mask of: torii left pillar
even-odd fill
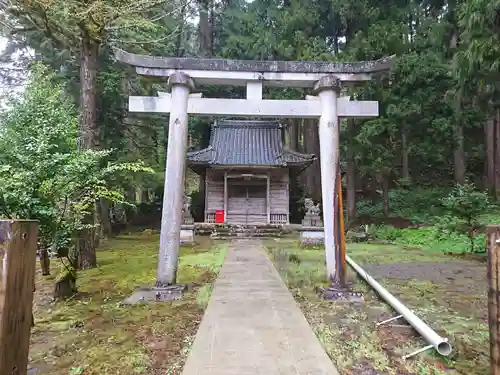
[[[188,102],[190,93],[194,88],[194,81],[189,76],[182,72],[176,72],[168,78],[168,85],[171,90],[172,108],[169,120],[168,143],[167,149],[165,177],[159,253],[157,271],[156,287],[164,288],[175,284],[176,280],[180,242],[180,233],[182,222],[182,214],[184,190],[186,155],[188,143]]]
[[[157,268],[157,274],[155,286],[151,288],[144,288],[139,290],[131,296],[124,300],[124,304],[134,304],[149,301],[161,301],[177,299],[182,296],[185,286],[176,284],[179,251],[180,247],[180,234],[182,222],[182,214],[184,190],[186,156],[188,140],[188,102],[190,93],[194,88],[194,80],[183,72],[176,72],[168,77],[168,85],[171,91],[172,108],[169,120],[168,140],[161,225],[160,244]]]

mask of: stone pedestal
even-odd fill
[[[190,212],[188,211],[183,213],[183,224],[186,225],[192,225],[194,224],[194,220]]]
[[[186,245],[186,244],[190,245],[194,244],[194,223],[192,224],[186,224],[182,225],[180,232],[180,244],[182,245]]]
[[[323,227],[323,222],[320,216],[316,214],[306,214],[303,220],[302,221],[302,226],[307,227]]]

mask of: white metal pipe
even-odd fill
[[[405,319],[429,344],[433,346],[440,355],[447,356],[451,354],[452,348],[447,339],[440,336],[431,328],[398,300],[364,270],[358,265],[348,256],[346,256],[347,263],[380,295],[380,297],[385,301],[397,312],[402,315]]]

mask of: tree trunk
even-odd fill
[[[383,177],[382,175],[382,184],[383,204],[383,208],[384,216],[387,217],[389,216],[389,181],[388,176],[384,175]]]
[[[485,188],[489,190],[493,194],[495,194],[496,187],[495,174],[495,169],[496,165],[495,160],[495,133],[496,121],[494,117],[488,119],[484,124],[485,146],[485,161],[484,182]]]
[[[298,142],[297,147],[297,151],[300,152],[306,152],[306,141],[307,135],[306,135],[308,124],[308,120],[304,119],[302,119],[298,125],[297,130],[298,135],[297,136]],[[307,168],[306,171],[302,172],[299,176],[299,184],[303,186],[307,190],[307,172],[306,174]],[[308,195],[307,191],[305,191],[305,194]]]
[[[402,178],[405,180],[409,180],[410,176],[409,169],[409,153],[408,149],[407,130],[406,125],[405,125],[402,131],[402,147],[401,151],[402,153]]]
[[[315,154],[317,158],[305,171],[306,175],[306,183],[308,194],[315,202],[321,201],[321,173],[320,166],[319,137],[317,120],[311,119],[305,121],[305,128],[304,133],[305,137],[304,141],[305,145],[305,152],[311,154]]]
[[[106,199],[102,198],[101,198],[99,202],[99,217],[101,232],[100,230],[101,236],[101,238],[108,238],[111,234],[112,233],[111,226],[111,222],[109,213],[110,207],[109,208],[109,203]]]
[[[97,112],[96,100],[97,96],[97,64],[98,50],[99,46],[88,37],[84,32],[82,36],[81,51],[80,80],[80,128],[81,138],[80,149],[93,149],[98,146]]]
[[[212,26],[210,20],[210,8],[211,2],[208,0],[199,0],[199,34],[200,54],[204,57],[208,57],[212,55],[213,49],[213,33]]]
[[[97,135],[97,110],[96,106],[97,90],[97,62],[99,46],[90,37],[85,31],[82,31],[80,74],[80,85],[81,89],[80,94],[80,149],[91,149],[98,148]],[[95,229],[83,229],[78,242],[78,260],[77,265],[80,269],[95,267],[97,263],[94,237]],[[95,212],[84,219],[84,224],[95,224]]]
[[[74,271],[67,270],[63,275],[56,280],[54,287],[53,295],[54,299],[59,300],[66,299],[71,297],[77,293],[76,280],[76,272]]]
[[[463,129],[462,125],[456,122],[454,128],[454,141],[455,143],[453,159],[454,157],[454,174],[455,182],[460,183],[464,183],[466,178],[466,168],[465,151],[463,135]]]
[[[347,122],[347,126],[348,146],[346,154],[346,166],[347,188],[347,216],[349,221],[355,220],[356,216],[356,169],[355,160],[354,143],[354,139],[356,132],[354,119],[349,119]]]
[[[298,119],[291,119],[289,120],[288,133],[288,146],[291,150],[296,151],[298,151],[299,147],[299,126],[300,120]]]
[[[316,156],[316,160],[312,163],[311,168],[312,173],[313,177],[313,196],[316,201],[319,202],[322,200],[321,177],[320,155],[319,132],[319,122],[316,118],[311,121],[311,127],[314,131],[312,132],[313,138],[313,143],[312,141],[313,148],[311,153]]]
[[[494,180],[495,196],[500,199],[500,110],[495,111],[494,130]]]
[[[50,275],[50,260],[49,253],[47,249],[44,248],[39,250],[39,259],[40,265],[42,272],[42,276],[46,276]]]

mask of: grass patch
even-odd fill
[[[375,323],[395,315],[390,308],[377,297],[366,284],[359,281],[352,271],[348,277],[354,282],[353,289],[365,293],[365,302],[362,306],[327,302],[318,297],[316,288],[326,280],[324,248],[300,249],[296,240],[270,240],[266,245],[279,271],[326,350],[342,374],[355,375],[366,373],[435,375],[450,374],[484,375],[489,372],[488,329],[486,318],[486,293],[481,292],[486,272],[483,264],[471,262],[468,269],[456,268],[456,257],[448,256],[441,252],[402,246],[370,244],[348,244],[348,254],[399,299],[403,302],[440,334],[449,338],[454,348],[452,356],[439,359],[431,350],[404,362],[400,357],[425,345],[425,343],[412,329],[389,327],[376,328]],[[403,267],[397,269],[402,278],[384,276],[388,271],[392,272],[394,267]],[[442,279],[427,276],[442,273]],[[450,274],[456,278],[450,280]]]
[[[30,362],[43,374],[63,375],[72,374],[98,375],[111,374],[166,374],[181,369],[188,347],[194,336],[210,295],[206,293],[215,279],[226,254],[226,245],[214,245],[206,239],[194,247],[181,247],[178,275],[179,282],[192,284],[190,291],[179,301],[123,307],[119,303],[138,288],[153,284],[155,280],[159,239],[157,235],[135,235],[119,236],[102,245],[98,253],[99,267],[81,272],[77,275],[80,295],[69,301],[53,304],[48,302],[52,287],[51,278],[42,278],[38,272],[35,299],[35,326],[32,332],[32,343],[30,351]],[[198,302],[201,294],[205,303]]]

